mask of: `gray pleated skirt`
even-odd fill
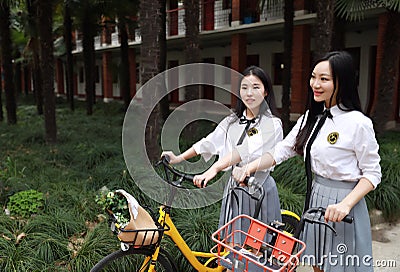
[[[232,186],[236,183],[234,180],[230,180],[224,190],[224,197],[222,201],[219,224],[219,228],[224,225],[236,216],[241,214],[245,214],[253,217],[256,207],[257,201],[253,199],[246,193],[239,190],[231,190]],[[257,172],[255,176],[256,180],[263,188],[265,193],[257,219],[267,224],[275,220],[282,221],[281,217],[279,196],[275,181],[268,173],[261,172]],[[236,229],[240,229],[245,231],[249,229],[249,220],[238,220],[235,226]],[[242,243],[243,237],[235,236],[235,243]],[[244,188],[248,191],[248,186]]]
[[[310,224],[306,223],[304,229],[301,239],[306,243],[306,248],[301,260],[306,264],[316,266],[325,271],[334,272],[366,272],[373,271],[372,250],[372,239],[371,235],[370,220],[365,200],[363,197],[353,208],[349,214],[354,217],[354,222],[350,224],[342,222],[338,223],[328,222],[337,232],[337,237],[325,226],[317,224]],[[310,207],[326,207],[331,204],[335,204],[339,202],[349,194],[357,183],[353,182],[333,180],[316,175],[314,180],[313,185],[310,203]]]

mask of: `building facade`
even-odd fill
[[[247,65],[258,65],[270,74],[273,81],[277,105],[281,108],[283,40],[284,22],[283,16],[284,0],[279,1],[274,5],[259,11],[257,0],[203,0],[200,6],[200,48],[203,62],[222,65],[241,72]],[[383,54],[382,47],[383,42],[382,37],[386,27],[385,9],[371,8],[362,22],[347,22],[341,30],[345,49],[351,53],[355,61],[359,76],[359,88],[361,101],[364,111],[370,112],[377,88],[378,67]],[[304,111],[313,49],[317,46],[314,42],[313,33],[316,17],[312,1],[302,0],[294,0],[295,13],[294,22],[291,79],[291,112],[296,116]],[[119,56],[119,41],[117,28],[112,28],[111,31],[105,31],[97,37],[95,45],[96,51],[96,95],[106,101],[121,99],[118,76]],[[167,68],[173,68],[185,63],[183,51],[185,30],[184,21],[185,11],[181,0],[167,0]],[[133,98],[140,86],[139,61],[141,39],[140,29],[136,29],[130,36],[129,51],[131,82],[131,93]],[[79,97],[85,97],[84,85],[85,82],[82,57],[81,37],[76,33],[74,54],[76,71],[74,79],[74,94]],[[218,101],[230,106],[234,101],[229,93],[208,86],[203,88],[201,97]],[[61,95],[65,93],[65,70],[63,61],[58,60],[56,67],[56,92]],[[179,89],[168,95],[171,105],[184,103],[184,89]],[[397,86],[394,98],[397,104],[393,117],[393,121],[399,122],[399,86]],[[226,78],[227,88],[230,88],[230,78]],[[215,77],[225,77],[216,73]]]

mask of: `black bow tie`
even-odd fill
[[[324,115],[322,116],[327,115],[325,116],[331,119],[333,118],[333,116],[330,111],[330,109],[326,109],[322,112],[324,113],[321,115]]]
[[[249,126],[251,124],[256,122],[257,117],[254,118],[249,120],[250,119],[248,119],[244,116],[242,116],[239,121],[239,124],[245,124]]]

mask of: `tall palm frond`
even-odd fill
[[[342,17],[350,21],[359,21],[364,19],[365,13],[368,9],[370,9],[381,7],[390,10],[400,12],[400,0],[336,0],[336,5],[335,10],[340,18]]]

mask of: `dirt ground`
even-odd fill
[[[396,272],[400,271],[400,221],[396,223],[380,223],[372,226],[373,248],[374,272]],[[314,270],[311,267],[303,266],[296,270],[299,272],[310,272]]]

